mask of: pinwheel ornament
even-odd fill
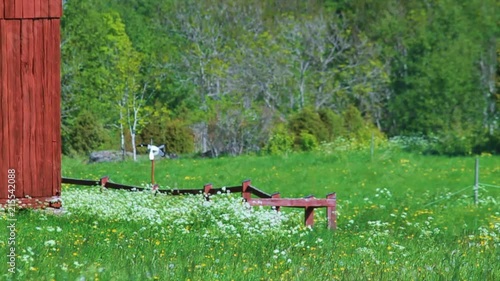
[[[139,147],[147,147],[147,148],[149,152],[149,158],[151,161],[151,183],[154,189],[155,185],[156,186],[154,182],[154,164],[155,156],[165,157],[166,155],[165,150],[164,152],[165,146],[165,145],[156,146],[152,144],[140,144]]]

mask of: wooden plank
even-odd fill
[[[32,173],[32,155],[36,152],[32,149],[34,142],[32,139],[33,130],[34,125],[31,110],[34,86],[33,67],[34,56],[33,39],[33,20],[21,20],[21,64],[22,98],[23,130],[22,143],[21,143],[24,156],[22,166],[22,170],[24,174],[23,181],[23,197],[27,196],[32,196]]]
[[[22,19],[23,15],[23,1],[25,0],[10,0],[15,2],[14,14],[14,18],[17,19]]]
[[[61,18],[62,14],[62,1],[60,0],[49,0],[49,17],[52,18]]]
[[[4,0],[0,0],[0,19],[3,19],[4,17]]]
[[[15,17],[15,1],[13,0],[6,0],[8,1],[4,1],[4,18],[9,19],[11,19]]]
[[[30,145],[30,153],[29,162],[31,166],[30,176],[31,178],[31,187],[29,192],[34,196],[39,185],[38,164],[37,160],[38,154],[37,147],[37,130],[39,130],[38,126],[40,126],[39,122],[37,119],[38,117],[36,113],[38,112],[37,107],[39,106],[38,99],[39,92],[37,78],[38,80],[36,69],[38,63],[37,59],[38,55],[37,44],[37,34],[35,30],[35,21],[31,21],[31,42],[29,51],[33,53],[29,55],[32,65],[31,72],[32,78],[30,81],[32,87],[31,96],[29,101],[30,105],[30,137],[29,141]]]
[[[42,14],[41,10],[42,4],[45,0],[31,0],[33,1],[34,17],[37,18],[41,18]]]
[[[5,13],[4,15],[6,19],[21,19],[23,15],[23,1],[25,0],[6,0],[5,2],[4,0]]]
[[[43,128],[44,124],[43,113],[45,109],[45,105],[43,103],[44,87],[43,89],[44,69],[44,57],[43,24],[42,20],[35,20],[33,29],[34,33],[34,45],[36,57],[34,63],[34,70],[35,86],[33,102],[32,113],[35,117],[36,122],[35,129],[35,141],[34,145],[35,149],[34,169],[33,174],[36,178],[36,183],[34,183],[32,192],[34,197],[41,197],[43,193],[42,188],[45,184],[45,179],[42,167],[43,167],[43,159],[42,155],[44,154],[43,139]]]
[[[44,150],[42,155],[43,161],[43,174],[45,178],[45,183],[42,187],[42,196],[52,196],[53,180],[53,171],[52,167],[53,163],[53,154],[52,131],[53,118],[52,109],[53,111],[52,102],[52,77],[51,66],[53,58],[53,51],[51,47],[52,33],[50,20],[46,19],[38,20],[43,22],[43,34],[44,54],[43,52],[44,67],[42,85],[43,90],[44,88],[43,102],[45,109],[42,114],[44,120],[42,141]]]
[[[41,0],[40,3],[40,11],[39,18],[48,18],[49,16],[49,1],[45,0]]]
[[[23,152],[21,148],[22,140],[23,117],[22,110],[21,65],[21,25],[20,20],[5,20],[4,31],[6,34],[6,40],[5,44],[7,44],[6,55],[3,59],[7,62],[7,68],[2,71],[7,70],[8,76],[6,80],[7,86],[7,94],[9,97],[8,137],[10,140],[10,146],[8,150],[10,167],[16,170],[16,197],[22,197],[23,191],[23,179],[24,173],[22,169]]]
[[[52,194],[56,195],[60,194],[61,188],[61,156],[62,152],[61,131],[61,82],[60,65],[61,61],[60,46],[60,19],[54,19],[49,22],[51,22],[51,48],[52,52],[51,61],[51,74],[50,76],[52,80],[51,87],[52,109],[52,138],[51,136],[52,144]]]
[[[335,200],[331,199],[302,198],[273,198],[257,199],[253,198],[248,201],[249,205],[258,206],[272,206],[295,207],[322,207],[335,206]]]
[[[0,19],[0,59],[0,82],[0,186],[7,186],[9,164],[8,153],[9,144],[8,133],[8,98],[6,88],[6,78],[7,72],[2,70],[6,68],[7,61],[2,58],[7,57],[5,32],[4,28],[5,20]],[[0,193],[0,199],[8,199],[8,188],[1,188]],[[0,0],[1,5],[0,8],[3,8],[3,0]]]
[[[22,5],[23,13],[22,15],[23,19],[31,19],[35,17],[34,2],[33,0],[23,0]]]

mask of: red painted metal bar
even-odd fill
[[[251,182],[250,180],[247,180],[242,182],[242,195],[244,199],[248,202],[251,200],[251,191],[249,189]]]
[[[312,208],[321,207],[335,207],[335,201],[331,199],[304,198],[269,198],[257,199],[253,198],[248,201],[249,205],[262,206],[271,206],[294,207],[314,207]]]
[[[305,207],[304,216],[304,224],[307,226],[311,226],[311,228],[314,224],[314,208],[312,207]],[[301,200],[305,200],[314,199],[313,195],[308,195],[310,196],[307,196],[303,199]]]
[[[209,195],[212,188],[212,184],[205,184],[203,190],[204,188],[204,194],[207,201],[209,201]]]
[[[88,186],[94,186],[101,185],[100,182],[100,181],[93,180],[77,179],[69,178],[65,178],[63,177],[61,182],[64,184],[70,184]]]
[[[109,176],[105,176],[101,178],[99,182],[99,185],[104,188],[108,182],[109,180]]]
[[[269,194],[255,187],[250,185],[248,188],[249,190],[252,194],[257,196],[261,198],[270,198],[272,197],[271,194]],[[250,181],[249,182],[250,184]]]
[[[314,209],[323,207],[327,209],[326,215],[329,229],[336,229],[336,193],[327,194],[326,199],[321,199],[315,198],[311,195],[304,198],[281,198],[279,193],[275,193],[271,195],[264,192],[251,186],[251,180],[242,181],[242,186],[227,187],[214,189],[211,183],[204,185],[203,189],[189,189],[157,190],[157,192],[173,195],[195,194],[204,194],[207,200],[209,200],[209,195],[221,192],[242,192],[242,197],[252,206],[274,206],[278,212],[281,207],[289,207],[304,208],[304,222],[306,226],[314,226]],[[136,190],[140,191],[145,189],[137,187],[109,182],[109,177],[103,177],[98,181],[63,178],[62,183],[85,185],[100,185],[107,188],[120,189]],[[251,194],[264,196],[267,198],[251,198]]]
[[[278,192],[273,194],[270,196],[273,198],[280,198],[280,193]],[[278,211],[279,213],[280,209],[280,206],[275,206],[277,212]]]
[[[305,210],[304,222],[306,226],[311,226],[311,228],[314,224],[314,208],[312,207],[306,207]]]
[[[334,204],[333,206],[328,206],[327,209],[327,216],[328,228],[332,229],[336,229],[337,220],[336,213],[336,193],[331,193],[326,196],[327,199],[332,200],[333,200]]]

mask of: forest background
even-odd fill
[[[184,154],[210,151],[212,155],[252,153],[285,153],[295,150],[312,150],[326,145],[362,147],[374,142],[381,145],[389,138],[424,144],[419,146],[422,152],[451,155],[500,152],[500,41],[500,2],[493,0],[414,0],[408,1],[386,0],[266,0],[87,0],[75,1],[64,1],[64,16],[62,20],[62,98],[63,152],[68,155],[84,154],[97,149],[121,149],[135,152],[137,143],[165,143],[169,152]]]

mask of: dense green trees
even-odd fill
[[[366,140],[373,136],[421,135],[438,140],[434,153],[460,154],[484,151],[500,151],[499,116],[500,45],[498,41],[500,7],[496,0],[473,0],[464,2],[449,0],[406,1],[386,0],[319,1],[175,0],[84,0],[65,2],[62,28],[63,84],[63,128],[65,151],[85,151],[71,140],[88,134],[74,129],[77,120],[90,113],[96,124],[101,124],[109,136],[122,136],[122,142],[153,137],[176,152],[208,151],[235,154],[263,149],[275,153],[289,150],[291,136],[295,147],[310,150],[322,142],[332,142],[339,137]],[[98,146],[120,148],[120,137],[97,138]]]

